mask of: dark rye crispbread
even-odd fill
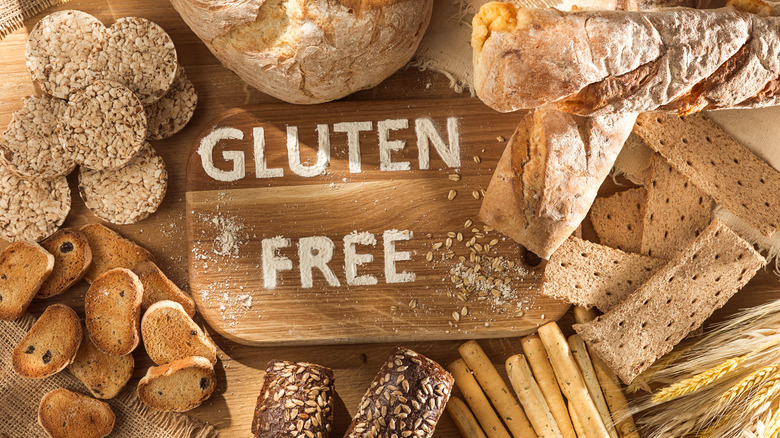
[[[144,314],[141,323],[141,330],[145,349],[148,355],[156,364],[160,365],[191,356],[200,356],[208,359],[211,364],[216,362],[216,347],[203,330],[196,324],[179,303],[167,300],[163,300],[151,305]]]
[[[53,304],[47,308],[24,337],[14,349],[12,355],[12,367],[17,374],[23,377],[41,379],[58,373],[71,363],[82,341],[83,333],[81,323],[78,316],[74,310],[64,304]]]
[[[97,348],[108,354],[121,355],[128,354],[134,350],[140,342],[139,325],[143,287],[139,279],[132,271],[122,268],[115,268],[98,277],[91,285],[85,295],[85,322],[89,336]]]
[[[115,416],[108,403],[62,388],[58,388],[46,394],[41,400],[38,412],[38,422],[52,438],[91,438],[104,437],[110,434],[113,429],[115,421]]]
[[[665,261],[619,250],[570,236],[553,255],[545,268],[541,290],[542,294],[588,308],[596,307],[603,311],[610,309],[635,290],[666,262]]]
[[[203,357],[193,356],[174,361],[170,363],[156,367],[150,367],[147,373],[139,382],[137,389],[139,399],[148,406],[156,410],[182,412],[190,410],[198,406],[212,394],[216,386],[216,376],[211,362]]]
[[[640,253],[641,247],[647,192],[644,188],[640,187],[619,192],[609,197],[597,198],[594,202],[589,212],[589,216],[594,229],[598,236],[601,244],[628,252]]]
[[[626,384],[630,383],[638,374],[649,367],[655,360],[668,352],[690,332],[698,327],[717,309],[721,307],[754,276],[758,270],[766,264],[766,260],[747,242],[722,223],[719,219],[715,219],[696,239],[627,298],[608,312],[589,323],[574,325],[574,329]]]
[[[60,230],[42,242],[41,246],[54,256],[55,261],[52,273],[37,292],[36,298],[45,299],[62,293],[83,278],[92,263],[92,251],[84,234],[74,229],[66,228]]]
[[[713,204],[711,198],[665,161],[663,157],[656,153],[652,156],[650,180],[647,191],[647,206],[644,218],[641,254],[664,259],[672,259],[676,253],[693,241],[711,222]]]
[[[70,372],[81,381],[94,397],[102,399],[110,399],[116,396],[132,376],[134,369],[134,359],[132,354],[121,356],[104,353],[94,345],[89,336],[85,336],[73,361],[69,366]]]
[[[772,237],[780,227],[780,199],[777,195],[780,191],[780,173],[739,143],[718,125],[701,113],[682,117],[652,113],[639,115],[633,131],[651,148],[662,155],[666,160],[693,183],[714,199],[716,203],[735,215],[765,236]]]
[[[180,304],[190,317],[194,316],[196,308],[193,299],[179,288],[158,268],[154,262],[148,260],[140,263],[132,270],[138,276],[144,287],[144,292],[142,304],[142,310],[146,309],[156,302],[167,300],[174,301]]]
[[[38,244],[25,241],[17,241],[8,246],[0,255],[0,319],[7,320],[17,319],[23,315],[43,283],[50,275],[54,267],[54,257]]]
[[[132,270],[141,262],[147,260],[153,260],[152,254],[134,242],[121,236],[112,230],[98,223],[93,223],[79,229],[86,237],[92,250],[93,262],[85,277],[88,282],[93,282],[95,278],[112,269],[120,267]]]

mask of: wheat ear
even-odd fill
[[[748,413],[756,410],[774,396],[780,391],[780,372],[776,372],[760,386],[755,395],[750,400],[746,410]]]
[[[772,416],[768,421],[765,427],[764,432],[761,436],[761,438],[775,438],[780,430],[780,409],[779,411],[774,412]]]
[[[771,366],[766,366],[750,374],[741,380],[735,385],[730,388],[721,395],[719,402],[721,406],[726,406],[742,395],[746,393],[760,384],[770,377],[780,369],[779,365],[775,365]]]
[[[676,382],[661,389],[653,395],[652,400],[655,403],[665,402],[699,390],[718,380],[739,366],[750,355],[745,355],[730,359],[710,369],[686,379]]]

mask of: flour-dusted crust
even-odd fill
[[[78,164],[89,169],[99,170],[117,168],[127,164],[141,149],[144,144],[147,123],[143,107],[134,93],[126,87],[116,82],[98,80],[71,96],[58,129],[58,133],[67,153],[71,155]]]
[[[26,47],[26,63],[33,80],[44,92],[57,98],[66,99],[74,91],[88,85],[94,78],[87,68],[88,59],[90,55],[102,49],[106,40],[106,27],[94,17],[81,11],[67,10],[52,13],[39,21],[29,35]]]
[[[63,223],[70,210],[71,200],[70,188],[65,177],[58,177],[50,181],[37,180],[31,181],[23,180],[10,171],[6,165],[0,163],[0,213],[0,238],[11,241],[22,240],[39,241],[54,233]]]
[[[187,78],[183,66],[179,65],[174,81],[167,93],[161,99],[145,108],[148,123],[147,132],[147,138],[151,140],[161,140],[172,136],[185,127],[194,114],[197,104],[198,97],[193,83]]]
[[[107,29],[106,46],[104,50],[93,54],[89,60],[89,69],[99,77],[124,84],[133,91],[144,105],[152,104],[164,96],[174,81],[178,63],[176,50],[170,36],[157,24],[143,18],[135,17],[125,17],[119,19]]]
[[[168,177],[163,160],[147,143],[137,156],[123,167],[117,169],[93,170],[82,168],[79,175],[79,188],[80,194],[86,205],[97,217],[114,224],[130,224],[139,222],[155,212],[160,205],[167,191]]]
[[[25,98],[22,109],[14,113],[12,120],[0,140],[0,155],[9,169],[24,179],[39,179],[50,180],[70,173],[75,167],[75,162],[62,145],[57,134],[58,119],[65,107],[64,101],[46,96],[30,96]]]
[[[302,2],[291,0],[260,0],[248,2],[231,2],[223,0],[173,0],[173,5],[193,31],[203,40],[218,59],[250,85],[263,92],[288,102],[308,104],[334,100],[356,91],[375,86],[403,66],[412,58],[427,27],[432,13],[433,0],[317,0]]]

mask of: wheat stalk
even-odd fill
[[[777,436],[778,432],[780,432],[780,410],[774,412],[768,421],[764,428],[764,432],[761,436],[762,438],[766,437],[767,438],[773,438]]]
[[[745,411],[750,412],[756,410],[773,397],[780,389],[780,373],[776,372],[760,386],[755,395],[750,400]]]
[[[776,365],[771,366],[766,366],[755,371],[744,378],[725,392],[724,392],[719,401],[720,405],[724,406],[729,404],[739,397],[765,381],[769,377],[780,370],[780,366]]]
[[[747,359],[749,355],[745,355],[730,359],[710,369],[688,378],[667,386],[661,389],[653,395],[652,400],[655,404],[671,400],[686,394],[695,392],[717,381],[727,374],[731,372]]]

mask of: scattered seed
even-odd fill
[[[447,236],[451,238],[455,238],[456,237],[456,233],[454,232],[449,232],[448,231]]]
[[[418,299],[414,298],[409,302],[408,306],[413,309],[417,307],[417,300]]]
[[[457,191],[453,189],[451,189],[448,194],[448,200],[453,200],[457,195]]]
[[[463,239],[463,234],[460,232],[458,232],[456,236],[456,238],[458,241],[462,241]]]
[[[481,158],[478,156],[474,156],[473,158],[474,162],[478,164],[481,163]]]
[[[498,142],[502,142],[506,141],[505,137],[504,137],[500,135],[496,137],[496,138]]]
[[[451,174],[449,174],[448,177],[451,181],[458,181],[462,178],[461,177],[459,174],[455,173]]]
[[[426,255],[426,260],[430,262],[433,258],[433,254],[430,250]]]
[[[452,316],[455,321],[459,321],[460,319],[460,314],[456,311],[455,310],[452,314]]]
[[[452,245],[453,241],[451,237],[448,237],[446,240],[445,246],[449,249]]]
[[[466,316],[468,315],[468,309],[465,305],[461,310],[461,315],[465,317]]]
[[[473,190],[472,195],[475,199],[479,199],[480,197],[480,192],[478,191],[474,191]]]
[[[466,222],[464,224],[464,228],[468,229],[468,228],[472,226],[473,222],[473,221],[469,219],[470,220],[466,220]]]
[[[495,239],[493,239],[488,243],[492,246],[494,246],[499,243],[499,240],[494,238]]]
[[[433,243],[432,250],[437,250],[442,247],[443,243],[442,242],[438,242],[434,244]]]

